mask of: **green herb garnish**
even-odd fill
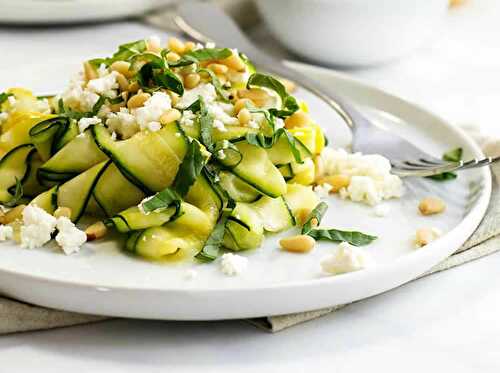
[[[294,97],[288,94],[284,85],[280,81],[275,78],[271,76],[259,73],[254,73],[256,74],[251,75],[247,83],[247,87],[250,88],[253,86],[265,87],[274,91],[278,94],[281,99],[282,103],[282,110],[270,109],[269,112],[273,115],[279,117],[285,117],[291,115],[299,109],[299,105]]]
[[[180,212],[181,198],[177,193],[177,192],[168,187],[167,188],[140,203],[140,210],[146,214],[156,211],[167,209],[168,207],[175,206],[177,211],[175,215],[177,215],[178,210]]]
[[[226,223],[229,215],[228,213],[224,213],[218,222],[205,243],[202,249],[195,257],[197,259],[201,261],[206,263],[211,262],[216,259],[221,255],[222,251],[221,247],[222,247],[225,230]]]
[[[205,163],[205,160],[200,149],[200,144],[196,140],[192,140],[188,147],[186,154],[180,166],[172,186],[175,191],[181,196],[183,196],[187,194],[190,188],[195,182],[200,175]]]
[[[320,223],[328,208],[328,204],[324,202],[320,202],[311,212],[307,219],[302,228],[301,234],[307,234],[314,229],[315,226],[319,226]],[[314,226],[313,224],[314,221]]]
[[[16,177],[15,178],[16,183],[15,186],[15,191],[12,199],[7,202],[3,203],[4,206],[9,207],[13,207],[17,205],[20,201],[22,198],[24,194],[22,182]]]
[[[442,157],[443,160],[449,162],[461,162],[463,154],[463,149],[459,147],[451,150],[444,153]],[[454,172],[446,172],[439,174],[426,177],[436,181],[447,181],[456,179],[458,175]]]

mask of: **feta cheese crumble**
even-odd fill
[[[85,118],[81,118],[78,122],[78,126],[80,133],[83,133],[86,129],[92,125],[100,124],[102,123],[101,119],[94,116],[95,117]]]
[[[324,184],[316,185],[313,189],[313,190],[317,195],[320,199],[326,199],[329,195],[330,191],[333,189],[332,185],[331,185],[327,183],[322,183]]]
[[[58,230],[58,234],[56,235],[55,239],[58,244],[62,249],[67,256],[71,254],[79,251],[82,244],[87,241],[87,237],[85,232],[79,229],[73,224],[69,218],[65,217],[61,217],[57,219],[56,226]]]
[[[46,243],[51,240],[51,235],[55,230],[57,221],[54,217],[35,205],[28,205],[23,211],[23,225],[21,228],[21,247],[31,249],[41,247]]]
[[[116,113],[112,113],[108,114],[108,118],[106,123],[109,130],[116,133],[120,135],[122,139],[127,139],[131,137],[135,134],[140,131],[140,128],[136,121],[135,116],[131,114],[127,108],[120,108],[120,111]]]
[[[13,229],[11,226],[5,225],[0,225],[0,242],[3,241],[11,240],[13,237]]]
[[[390,210],[390,207],[387,205],[378,205],[374,207],[374,215],[378,217],[385,217],[389,214]]]
[[[372,260],[368,254],[358,247],[353,246],[346,242],[341,242],[335,250],[334,253],[322,259],[320,264],[324,272],[332,275],[336,275],[361,270],[373,264]]]
[[[192,104],[197,100],[200,95],[206,104],[216,101],[217,95],[214,85],[207,83],[205,84],[200,84],[196,87],[189,90],[185,90],[183,95],[177,103],[176,108],[184,109],[188,107]]]
[[[342,149],[335,150],[331,148],[325,148],[321,154],[325,167],[325,171],[326,175],[344,175],[350,177],[350,183],[348,187],[339,190],[340,197],[345,199],[349,198],[353,201],[365,203],[373,206],[386,199],[402,197],[403,191],[403,183],[399,177],[390,173],[391,167],[389,160],[380,155],[363,155],[360,153],[350,154]]]
[[[227,253],[221,256],[221,271],[225,274],[229,276],[233,276],[240,275],[246,268],[248,264],[248,259],[242,256],[235,254]]]

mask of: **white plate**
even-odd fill
[[[0,23],[28,24],[47,24],[51,23],[70,24],[77,22],[101,21],[141,15],[158,7],[163,6],[172,2],[172,0],[83,0],[56,1],[52,0],[0,0]]]
[[[0,291],[9,296],[40,305],[66,310],[105,315],[154,319],[207,320],[257,317],[311,310],[350,302],[386,291],[415,278],[454,252],[476,228],[485,213],[491,192],[491,176],[488,168],[462,172],[456,181],[443,183],[421,180],[411,184],[403,199],[385,202],[392,208],[388,217],[376,218],[371,207],[331,197],[329,213],[324,220],[325,224],[343,229],[355,229],[380,236],[373,244],[363,248],[371,253],[378,265],[370,269],[333,277],[321,275],[319,260],[337,245],[327,243],[319,243],[314,251],[306,255],[286,253],[278,249],[277,241],[280,236],[268,237],[261,249],[242,254],[249,258],[248,270],[239,277],[227,277],[220,272],[218,262],[207,265],[185,263],[173,265],[152,263],[120,252],[120,244],[110,239],[97,243],[88,243],[77,255],[65,256],[53,246],[35,250],[25,250],[8,243],[0,244]],[[466,158],[483,156],[480,149],[460,131],[422,109],[381,91],[331,71],[303,65],[293,65],[298,69],[335,86],[341,94],[349,97],[377,122],[410,139],[425,150],[438,156],[452,147],[463,146]],[[338,147],[349,143],[349,132],[340,120],[330,109],[306,92],[299,92],[310,104],[312,115],[323,125],[331,143]],[[447,201],[448,208],[444,214],[424,218],[417,213],[418,199],[427,194],[438,194]],[[412,242],[415,230],[424,226],[441,228],[447,234],[423,249],[415,250]],[[61,76],[61,71],[53,65],[46,71],[30,75],[46,78]],[[194,267],[198,274],[195,279],[187,280],[186,271]]]

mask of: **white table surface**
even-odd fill
[[[449,371],[458,372],[499,372],[500,326],[497,320],[500,312],[500,254],[495,254],[471,263],[418,281],[377,297],[357,303],[326,317],[271,335],[240,321],[200,323],[119,320],[50,331],[18,334],[0,338],[0,371],[17,372],[150,372],[268,372],[334,371],[339,372],[378,371],[397,372]],[[500,105],[500,46],[498,40],[500,28],[500,2],[496,0],[470,0],[470,4],[454,11],[450,16],[447,26],[436,41],[403,60],[384,67],[350,71],[354,75],[428,107],[456,123],[476,123],[488,134],[500,133],[497,111]],[[64,59],[105,55],[118,43],[149,35],[151,30],[134,23],[119,23],[106,26],[92,26],[46,30],[0,28],[0,87],[23,85],[46,91],[59,87],[62,80],[30,73],[30,67],[52,62],[55,71],[67,72],[72,66],[64,65]],[[13,67],[26,66],[26,74],[9,74]],[[258,30],[257,36],[266,32]]]

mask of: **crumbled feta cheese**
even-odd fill
[[[8,119],[9,115],[7,112],[0,112],[0,125]]]
[[[43,246],[46,243],[51,240],[51,235],[55,229],[57,220],[51,215],[46,212],[42,209],[34,205],[28,205],[23,211],[23,225],[21,228],[21,245],[22,247],[31,249]]]
[[[7,101],[8,99],[8,103],[12,106],[15,106],[17,102],[17,100],[14,96],[10,95],[12,96],[8,96]]]
[[[51,113],[51,108],[49,102],[47,98],[42,98],[44,99],[37,99],[37,111],[43,113],[43,114],[47,114]]]
[[[185,274],[185,278],[188,280],[192,280],[196,278],[198,274],[194,269],[188,269]]]
[[[378,205],[374,207],[374,212],[375,216],[380,217],[385,217],[389,214],[390,210],[390,207],[387,205]]]
[[[99,99],[99,95],[94,92],[88,90],[84,88],[85,82],[83,79],[83,74],[81,71],[78,75],[71,80],[68,86],[61,96],[61,98],[66,106],[74,110],[85,112],[90,111]]]
[[[208,42],[205,44],[205,48],[212,49],[216,47],[216,44],[213,42]]]
[[[171,108],[171,100],[169,95],[163,92],[155,92],[144,104],[144,106],[132,110],[131,112],[134,116],[141,130],[147,129],[152,130],[149,127],[150,123],[155,122],[159,122],[161,116],[166,111]],[[156,124],[153,124],[153,128],[157,128]]]
[[[154,121],[147,124],[147,129],[152,132],[155,132],[161,129],[162,127],[160,123],[158,122],[154,122]]]
[[[137,206],[140,212],[145,215],[149,215],[151,213],[144,210],[144,203],[145,203],[150,200],[155,196],[153,195],[154,196],[150,196],[143,199]]]
[[[225,159],[226,157],[226,155],[223,149],[221,149],[217,151],[217,158],[221,160]]]
[[[233,276],[241,274],[246,268],[248,264],[248,259],[242,256],[235,254],[227,253],[221,256],[221,271],[225,274],[229,276]]]
[[[185,90],[184,94],[179,100],[176,107],[183,109],[188,107],[197,100],[200,95],[206,104],[216,101],[217,95],[214,85],[207,83],[205,84],[200,84],[196,87],[189,90]]]
[[[107,72],[98,75],[102,76],[100,78],[94,79],[89,80],[87,84],[86,89],[91,92],[101,95],[104,95],[109,98],[117,98],[117,89],[120,87],[116,79],[118,73],[115,71]]]
[[[111,134],[111,139],[112,141],[116,141],[117,139],[117,135],[115,131],[114,130]]]
[[[193,112],[189,110],[184,110],[180,122],[181,125],[189,126],[193,126],[194,122],[194,119],[196,116]]]
[[[61,217],[57,219],[56,226],[58,230],[58,234],[56,235],[55,239],[66,255],[70,255],[71,254],[79,251],[81,245],[86,242],[87,238],[85,232],[79,229],[73,224],[69,218],[65,217]]]
[[[224,125],[239,125],[239,120],[235,117],[231,116],[234,110],[233,105],[217,102],[207,104],[207,109],[208,113],[212,115],[215,121],[219,121]]]
[[[78,126],[80,133],[83,133],[89,126],[102,123],[101,119],[94,116],[95,117],[85,118],[81,118],[78,122]]]
[[[0,241],[4,241],[11,240],[13,237],[13,229],[11,226],[5,225],[0,225]]]
[[[361,270],[371,265],[372,261],[368,254],[358,247],[353,246],[346,242],[341,242],[335,250],[334,253],[322,259],[320,263],[324,272],[334,275]]]
[[[222,149],[225,149],[229,148],[230,144],[231,143],[227,140],[225,138],[222,142]]]
[[[130,114],[128,108],[121,108],[120,112],[114,113],[110,113],[106,122],[109,130],[115,132],[120,135],[122,139],[127,139],[131,137],[135,134],[140,131],[140,128],[136,121],[135,115]]]
[[[329,195],[330,191],[334,188],[328,183],[322,183],[324,184],[316,185],[313,189],[313,190],[317,195],[320,199],[326,199]]]
[[[226,127],[225,127],[223,122],[217,119],[216,118],[213,122],[213,127],[220,131],[221,132],[227,132],[227,131]]]
[[[340,198],[349,198],[354,201],[363,202],[372,205],[376,205],[385,199],[398,198],[403,194],[403,185],[401,179],[397,176],[390,173],[391,167],[389,160],[379,155],[362,155],[361,153],[349,154],[344,149],[335,150],[331,148],[325,148],[321,154],[323,160],[325,165],[325,173],[328,175],[335,175],[342,174],[350,177],[350,185],[346,188],[342,188],[339,192]]]

